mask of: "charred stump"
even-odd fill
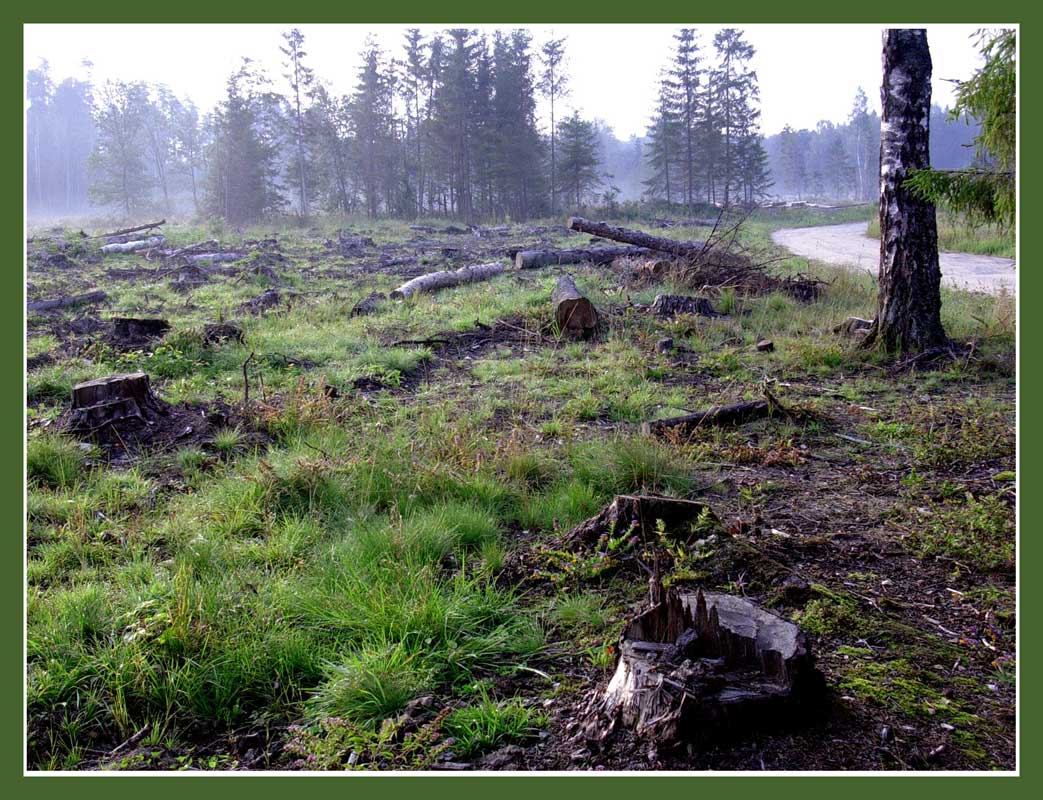
[[[220,344],[226,341],[231,340],[241,344],[245,344],[245,336],[241,327],[231,323],[209,323],[204,326],[203,335],[204,344],[211,346]]]
[[[153,393],[148,375],[142,372],[113,375],[78,384],[73,388],[71,409],[68,420],[70,429],[80,431],[93,431],[106,425],[129,421],[149,423],[158,415],[166,413],[166,405]]]
[[[355,304],[350,311],[350,316],[352,317],[364,315],[372,313],[377,310],[378,305],[387,299],[387,295],[383,292],[375,291]]]
[[[711,317],[719,317],[724,315],[717,312],[707,298],[687,296],[661,294],[656,296],[650,310],[652,314],[662,317],[673,317],[679,314],[684,314]]]
[[[171,325],[167,320],[158,318],[136,318],[116,317],[111,319],[113,326],[113,335],[117,340],[128,341],[146,341],[162,337],[170,329]]]
[[[663,747],[715,740],[722,734],[773,728],[803,720],[822,709],[825,681],[815,668],[805,635],[798,626],[743,598],[713,593],[678,594],[669,589],[664,598],[628,622],[619,640],[619,659],[613,676],[603,691],[594,694],[589,704],[585,737],[594,742],[604,741],[620,726]]]
[[[941,321],[940,273],[935,206],[915,193],[905,182],[913,171],[930,168],[929,134],[932,62],[925,29],[888,29],[883,32],[883,79],[881,93],[880,194],[879,207],[880,241],[879,285],[876,317],[861,346],[878,346],[888,352],[928,349],[946,344],[947,340]]]

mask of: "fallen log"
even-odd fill
[[[640,231],[609,225],[603,222],[594,222],[581,217],[570,217],[566,225],[569,229],[665,253],[684,258],[694,258],[702,255],[711,247],[707,242],[697,241],[679,241],[651,235]]]
[[[104,291],[98,290],[85,294],[31,302],[27,303],[27,311],[32,312],[74,307],[82,305],[100,303],[105,301],[109,298]]]
[[[641,247],[595,247],[558,250],[548,249],[538,249],[520,250],[514,256],[516,268],[521,269],[537,268],[550,265],[583,263],[608,264],[618,258],[648,255],[651,251]]]
[[[146,239],[130,241],[123,243],[117,243],[107,244],[100,248],[103,254],[124,253],[129,253],[162,246],[166,240],[163,235],[157,234]]]
[[[424,274],[406,282],[390,293],[390,298],[400,300],[421,293],[428,293],[465,284],[487,280],[505,271],[504,264],[492,263],[463,267],[456,270],[447,270]]]
[[[588,705],[585,735],[590,742],[602,742],[620,725],[663,748],[718,740],[721,734],[764,730],[808,720],[825,708],[825,681],[814,665],[806,637],[797,625],[760,607],[745,598],[715,593],[677,593],[669,589],[663,599],[629,621],[619,640],[619,658],[615,672],[603,692],[594,693]]]
[[[780,405],[770,400],[761,400],[714,407],[707,410],[681,416],[645,422],[642,426],[642,433],[646,435],[659,436],[667,434],[687,436],[700,428],[715,426],[739,425],[776,414],[785,412]]]
[[[166,406],[153,394],[148,375],[142,372],[113,375],[79,384],[73,387],[71,409],[68,420],[70,429],[80,431],[95,430],[105,425],[128,420],[136,420],[147,423],[158,414],[166,413]]]
[[[690,537],[691,525],[705,515],[714,515],[709,506],[702,502],[651,495],[617,495],[602,511],[575,527],[566,535],[565,542],[569,547],[594,545],[602,536],[622,537],[631,532],[650,533],[655,531],[658,521],[662,521],[665,531],[678,542],[687,543]]]
[[[110,238],[117,237],[144,231],[148,231],[165,224],[166,220],[164,219],[157,222],[147,223],[143,225],[117,230],[112,232],[95,235],[87,238],[95,239],[98,238]]]
[[[219,245],[218,239],[209,239],[195,243],[173,251],[163,256],[167,260],[169,260],[204,247],[209,247]]]
[[[186,260],[190,263],[194,264],[207,263],[221,263],[237,261],[246,257],[246,253],[236,252],[212,252],[186,256]]]
[[[588,298],[579,291],[571,277],[561,276],[551,294],[551,302],[554,307],[555,319],[561,332],[570,336],[589,338],[595,331],[598,320],[597,310]]]

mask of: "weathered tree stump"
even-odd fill
[[[161,337],[170,329],[171,325],[167,320],[158,318],[136,318],[116,317],[111,319],[113,326],[113,334],[117,339],[126,340],[147,340]]]
[[[551,302],[554,307],[555,318],[560,330],[567,335],[582,338],[589,338],[596,330],[599,314],[591,301],[579,291],[573,279],[567,276],[561,276],[558,281],[551,295]]]
[[[650,309],[651,314],[662,317],[671,317],[681,314],[696,315],[710,317],[719,317],[723,315],[716,311],[708,299],[700,297],[661,294],[656,296]]]
[[[588,546],[594,544],[603,535],[621,536],[632,530],[638,532],[655,530],[658,522],[662,521],[666,532],[679,541],[686,541],[690,526],[706,514],[713,514],[708,505],[697,501],[651,495],[617,495],[601,512],[572,529],[566,536],[566,544]]]
[[[758,731],[805,718],[821,709],[825,685],[815,666],[805,636],[798,626],[740,597],[713,593],[678,594],[668,590],[663,600],[629,621],[619,640],[619,659],[613,676],[603,691],[594,694],[588,707],[585,736],[594,742],[605,741],[620,725],[665,747],[717,738],[722,732]]]
[[[374,291],[365,298],[356,303],[352,308],[349,315],[352,317],[373,313],[381,302],[387,300],[387,295],[382,292]]]
[[[156,415],[166,413],[166,406],[152,391],[148,375],[142,372],[113,375],[78,384],[73,388],[69,427],[74,430],[83,431],[95,430],[105,425],[131,420],[148,424]]]

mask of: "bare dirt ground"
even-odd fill
[[[772,232],[772,240],[797,255],[833,264],[855,267],[875,274],[878,266],[879,241],[867,236],[864,221],[836,225],[785,229]],[[1011,259],[971,254],[942,252],[939,257],[943,281],[948,286],[996,294],[1003,290],[1014,294],[1016,282],[1015,262]]]

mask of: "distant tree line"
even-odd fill
[[[749,66],[755,52],[738,29],[722,29],[703,47],[694,28],[681,29],[659,83],[655,111],[645,136],[620,142],[605,123],[566,109],[570,79],[564,39],[553,39],[536,48],[527,29],[487,34],[456,27],[426,37],[415,27],[405,31],[400,51],[390,54],[368,39],[352,92],[338,96],[312,69],[303,34],[294,28],[281,36],[282,74],[273,77],[248,58],[226,80],[223,98],[208,114],[162,85],[122,80],[95,86],[89,77],[53,83],[46,61],[27,73],[27,202],[31,214],[76,215],[101,207],[129,218],[148,212],[207,214],[241,225],[274,214],[356,213],[407,218],[436,215],[468,221],[533,218],[591,205],[614,209],[622,197],[678,206],[754,204],[768,193],[872,199],[875,193],[880,121],[861,91],[847,124],[821,123],[815,131],[786,131],[765,141],[760,132],[757,75]],[[970,138],[938,110],[943,122],[932,121],[932,148],[952,130],[961,143]],[[945,142],[944,154],[958,148],[965,159],[934,162],[945,169],[965,166],[973,153]],[[550,109],[550,125],[541,130],[535,114],[539,97]]]
[[[839,124],[821,120],[814,130],[795,130],[788,125],[778,134],[766,138],[765,145],[776,194],[800,199],[821,198],[859,202],[875,202],[879,194],[880,117],[876,111],[870,109],[867,94],[859,87],[846,122]],[[968,146],[977,134],[978,127],[974,120],[953,118],[939,106],[933,105],[930,118],[930,149],[932,165],[940,169],[962,169],[976,160],[975,151]]]

